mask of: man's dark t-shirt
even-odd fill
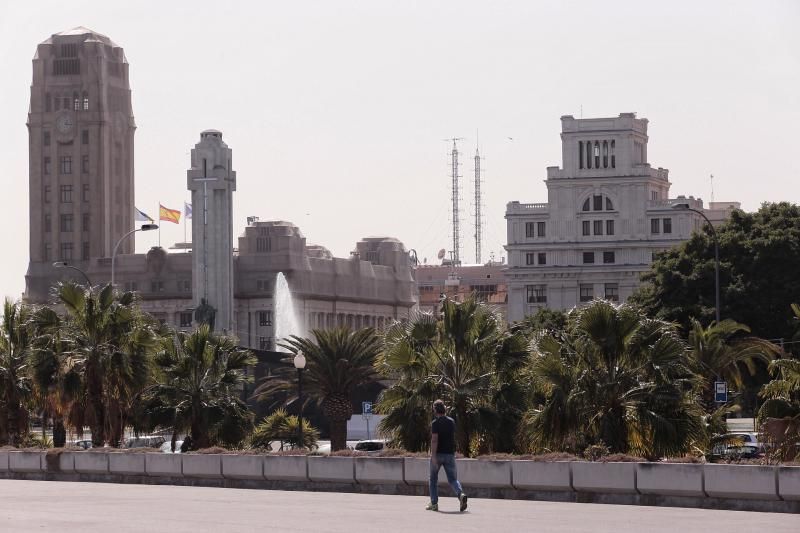
[[[455,454],[454,439],[455,423],[452,418],[446,416],[442,416],[436,418],[432,423],[431,430],[433,434],[438,434],[438,438],[437,453],[444,454]]]

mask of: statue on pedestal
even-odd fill
[[[195,320],[198,324],[208,324],[212,332],[214,330],[214,326],[216,311],[214,307],[209,304],[205,298],[201,298],[201,303],[196,309],[194,315]]]

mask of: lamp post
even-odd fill
[[[55,262],[51,265],[55,268],[66,268],[74,270],[78,272],[83,276],[87,283],[87,287],[91,288],[92,286],[91,282],[88,276],[84,271],[79,268],[69,264],[69,263],[62,261],[58,261],[60,262]]]
[[[306,359],[302,352],[298,352],[295,356],[293,362],[298,374],[298,400],[299,404],[298,427],[298,447],[303,448],[302,414],[303,410],[302,395],[302,373],[306,363]]]
[[[158,229],[158,224],[143,224],[140,228],[132,230],[127,233],[120,238],[116,243],[112,253],[111,274],[111,284],[113,288],[115,281],[115,257],[119,246],[124,239],[136,232],[141,231],[148,231]]]
[[[683,202],[681,203],[672,204],[672,208],[678,210],[691,211],[698,214],[703,218],[710,228],[714,243],[715,261],[715,309],[716,323],[720,324],[720,292],[719,269],[720,264],[719,259],[719,250],[717,234],[715,228],[711,222],[702,211],[690,207],[688,203]]]

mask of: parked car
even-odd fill
[[[730,437],[741,440],[744,446],[750,446],[755,447],[761,452],[765,451],[765,447],[763,443],[759,441],[759,434],[752,432],[735,432],[729,434],[729,438]]]
[[[160,451],[164,453],[177,453],[181,453],[181,447],[184,441],[182,440],[177,440],[175,444],[175,452],[172,452],[171,443],[172,441],[168,440],[160,446]]]
[[[125,442],[125,448],[160,448],[166,441],[165,437],[161,436],[140,436],[127,439]]]
[[[85,450],[93,447],[92,441],[84,439],[85,440],[77,440],[73,442],[73,446],[81,448]]]
[[[382,451],[386,446],[386,441],[381,439],[373,439],[371,440],[366,440],[358,441],[355,446],[354,450],[370,453],[377,453]]]

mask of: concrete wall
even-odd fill
[[[657,505],[800,513],[800,467],[704,464],[499,461],[459,459],[457,463],[459,476],[466,491],[473,497],[484,497]],[[426,495],[429,475],[428,458],[408,457],[404,458],[352,457],[173,454],[74,451],[47,452],[0,450],[0,479],[45,479],[77,481],[151,483],[263,488],[277,490],[317,490]],[[440,484],[447,484],[443,471],[439,479]]]

